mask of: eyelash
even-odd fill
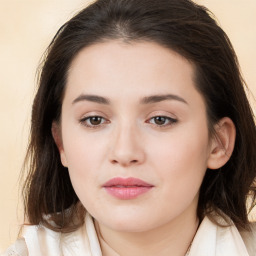
[[[102,116],[98,116],[96,115],[94,116],[88,116],[81,119],[79,121],[81,124],[89,128],[96,129],[94,128],[99,128],[103,125],[105,124],[101,121],[106,120],[104,121],[108,123],[110,121],[108,121],[104,118]],[[101,119],[101,120],[100,124],[93,125],[91,122],[93,118],[97,118]],[[90,122],[90,124],[86,123],[89,122]]]
[[[94,115],[96,116],[88,116],[83,118],[79,120],[80,123],[86,127],[94,129],[99,128],[105,124],[111,122],[104,118],[105,117]],[[177,119],[166,116],[163,116],[160,115],[152,117],[146,121],[146,123],[150,123],[159,128],[164,128],[173,125],[179,121]],[[93,118],[97,118],[100,119],[100,123],[98,124],[93,124],[91,123]],[[157,118],[161,118],[164,122],[164,124],[157,124],[156,121]],[[154,123],[151,121],[154,120]],[[90,124],[87,123],[90,122]]]
[[[177,119],[166,116],[158,115],[160,116],[156,116],[149,118],[151,119],[148,119],[147,123],[153,124],[155,126],[161,128],[163,128],[173,125],[179,121]],[[157,124],[156,121],[157,117],[158,118],[164,119],[164,124]],[[154,123],[150,122],[153,120],[154,120]]]

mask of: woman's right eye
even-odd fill
[[[80,123],[85,126],[91,128],[97,128],[106,123],[107,121],[106,119],[100,116],[87,116],[89,117],[85,117],[80,120]]]

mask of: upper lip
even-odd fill
[[[132,177],[126,178],[116,177],[111,179],[102,185],[104,186],[103,187],[123,186],[124,187],[136,187],[134,186],[143,187],[153,187],[153,185],[146,182],[140,179]]]

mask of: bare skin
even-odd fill
[[[225,164],[233,148],[235,132],[231,119],[225,118],[215,127],[220,138],[211,137],[208,131],[206,109],[203,97],[197,90],[194,81],[194,70],[192,64],[176,53],[157,44],[145,42],[126,44],[120,41],[110,41],[93,45],[82,50],[73,61],[69,71],[66,90],[63,102],[61,124],[53,124],[53,135],[60,152],[62,164],[68,168],[73,186],[81,202],[94,218],[99,233],[106,244],[102,244],[103,255],[111,256],[117,253],[122,256],[131,255],[167,255],[184,256],[196,232],[198,226],[197,209],[199,189],[207,168],[216,169]],[[110,194],[104,185],[108,181],[116,177],[121,178],[131,177],[142,180],[153,186],[148,191],[134,198],[119,198]]]

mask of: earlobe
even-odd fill
[[[216,124],[214,128],[215,130],[215,134],[212,139],[210,152],[208,160],[208,168],[211,169],[218,169],[225,165],[231,157],[234,147],[235,144],[236,130],[235,126],[233,122],[230,118],[226,117],[224,117]]]
[[[61,161],[63,166],[66,167],[67,167],[67,162],[65,154],[62,140],[61,131],[60,125],[56,122],[53,122],[52,125],[51,130],[53,138],[57,147],[59,151]]]

